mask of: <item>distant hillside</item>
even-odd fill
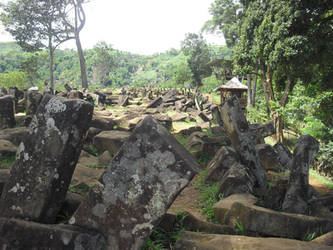
[[[16,42],[0,42],[0,53],[6,53],[10,51],[23,52],[19,45],[16,44]]]

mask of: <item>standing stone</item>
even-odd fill
[[[291,167],[291,171],[289,179],[288,187],[282,206],[282,210],[292,213],[298,213],[305,214],[308,209],[308,201],[310,197],[309,180],[309,166],[312,162],[319,149],[319,143],[312,136],[308,135],[304,135],[299,138],[297,142],[294,150],[292,162]]]
[[[288,148],[283,144],[279,142],[273,146],[273,147],[275,151],[276,151],[278,155],[279,161],[282,167],[287,170],[288,169],[290,169],[292,160],[292,155]]]
[[[2,87],[0,89],[0,96],[4,96],[8,94],[8,92],[6,88]]]
[[[230,137],[232,145],[239,154],[241,159],[242,164],[249,169],[249,173],[255,176],[256,180],[255,183],[255,187],[264,188],[268,186],[266,175],[258,155],[255,149],[255,143],[256,139],[252,132],[249,128],[249,124],[244,115],[241,106],[238,101],[237,97],[233,97],[224,102],[221,111],[222,119],[225,127]]]
[[[146,116],[137,126],[128,140],[123,145],[95,186],[91,190],[70,221],[70,223],[100,231],[108,238],[109,249],[140,249],[151,233],[154,227],[158,225],[163,216],[178,194],[189,182],[198,171],[198,165],[193,157],[166,129],[150,116]]]
[[[85,101],[77,99],[73,100],[45,95],[35,114],[29,127],[28,133],[17,150],[16,161],[11,170],[11,175],[3,191],[0,202],[0,215],[10,217],[18,217],[40,222],[52,223],[59,211],[65,198],[83,143],[83,138],[88,128],[93,112],[93,106]]]
[[[26,107],[26,114],[29,115],[34,115],[37,110],[38,106],[40,103],[42,99],[42,94],[37,91],[28,91],[26,95],[26,103],[25,101]]]
[[[162,101],[163,101],[162,97],[159,97],[157,98],[149,104],[148,103],[147,108],[155,108],[161,105]]]
[[[0,98],[0,130],[2,129],[14,127],[16,123],[14,113],[15,113],[14,108],[14,99],[12,96],[8,95],[1,97]]]
[[[217,105],[213,105],[210,107],[211,113],[212,111],[213,120],[215,123],[221,126],[223,126],[223,124],[221,116],[219,107]]]
[[[282,171],[283,170],[280,164],[279,160],[278,155],[272,146],[267,144],[257,144],[255,147],[261,161],[262,165],[265,170],[280,171]]]

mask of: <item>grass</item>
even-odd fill
[[[310,169],[309,173],[312,178],[313,178],[319,182],[325,185],[327,188],[332,189],[333,189],[333,182],[330,178],[326,177],[323,176],[319,174],[319,173],[312,169]]]
[[[15,161],[15,156],[2,156],[0,160],[0,169],[2,169],[9,168]]]
[[[174,135],[174,136],[178,141],[178,142],[184,146],[186,149],[187,145],[187,142],[188,136],[185,136],[179,133],[177,134]]]
[[[99,156],[104,153],[105,152],[103,152],[99,150],[92,144],[89,145],[89,149],[90,149],[92,154],[97,157],[98,156]]]
[[[179,237],[179,236],[182,232],[186,230],[186,229],[183,225],[183,220],[185,219],[186,215],[183,214],[180,210],[176,215],[176,219],[172,230],[169,232],[160,227],[156,227],[151,234],[149,238],[142,249],[145,250],[156,250],[173,249],[175,243]]]
[[[88,193],[89,189],[90,188],[86,185],[79,185],[75,186],[70,186],[69,189],[71,192],[79,194],[84,196]]]
[[[219,183],[212,183],[206,184],[204,183],[204,179],[207,173],[207,170],[202,170],[199,175],[199,177],[196,183],[196,188],[198,188],[200,192],[200,199],[199,203],[201,208],[201,212],[204,214],[208,221],[215,222],[216,222],[214,213],[213,208],[213,207],[219,200],[223,198],[222,194],[217,200],[216,195],[216,194],[219,188]]]

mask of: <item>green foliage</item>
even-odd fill
[[[0,169],[5,168],[9,168],[15,161],[15,156],[2,156],[0,159]]]
[[[187,214],[183,214],[181,211],[176,214],[175,224],[174,222],[173,229],[169,232],[160,227],[155,228],[149,238],[146,242],[143,248],[143,250],[156,250],[173,249],[175,243],[179,237],[180,233],[186,230],[187,229],[183,226],[183,222]]]
[[[326,143],[321,143],[319,151],[317,158],[318,160],[316,168],[319,172],[324,174],[326,175],[333,176],[333,141],[330,141]]]
[[[22,89],[27,87],[28,86],[28,82],[26,74],[24,72],[16,71],[12,71],[14,72],[6,73],[0,73],[0,86],[7,87],[13,87],[15,86]]]
[[[188,33],[183,41],[182,40],[181,47],[183,52],[187,57],[187,62],[189,67],[192,74],[192,81],[196,89],[202,85],[202,79],[211,75],[212,71],[208,64],[209,64],[210,60],[210,53],[209,48],[202,36],[197,34],[192,33]]]
[[[95,156],[99,156],[104,153],[102,152],[96,148],[93,144],[92,144],[89,145],[90,153],[93,154]]]
[[[235,223],[239,231],[240,236],[241,235],[245,235],[245,230],[243,225],[241,221],[236,221]]]
[[[80,185],[72,186],[69,187],[69,189],[71,192],[79,194],[84,196],[85,195],[87,194],[89,190],[89,186],[88,186],[84,184],[81,185],[80,183]]]
[[[204,170],[200,172],[199,177],[196,183],[195,183],[200,192],[200,201],[201,211],[209,221],[215,222],[214,218],[214,214],[213,207],[219,200],[223,198],[222,194],[218,199],[215,197],[219,187],[219,183],[212,183],[206,184],[204,183],[204,179],[207,173],[207,170]]]

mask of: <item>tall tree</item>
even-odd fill
[[[197,90],[202,84],[202,79],[205,77],[210,76],[212,72],[209,66],[210,58],[210,54],[208,46],[202,35],[192,33],[188,33],[185,38],[183,42],[182,40],[181,46],[183,53],[188,57],[187,61],[192,74],[192,80]]]
[[[100,42],[94,47],[95,55],[94,53],[93,64],[93,82],[97,83],[101,83],[103,85],[107,85],[108,77],[110,72],[115,65],[114,57],[111,53],[113,50],[111,45],[109,45],[105,42]]]
[[[63,4],[63,0],[15,0],[1,5],[3,11],[1,15],[1,20],[4,25],[6,30],[11,34],[22,48],[27,51],[35,51],[44,48],[48,48],[49,52],[49,75],[51,92],[54,88],[54,54],[55,50],[59,45],[68,40],[74,38],[71,34],[71,30],[63,21],[62,16],[59,10]]]
[[[80,64],[81,79],[82,83],[82,88],[88,88],[88,83],[86,69],[86,64],[80,38],[80,33],[84,26],[86,21],[86,17],[85,12],[83,6],[84,3],[89,2],[88,0],[64,0],[62,6],[60,6],[59,10],[62,16],[62,18],[66,25],[70,27],[74,35]]]
[[[323,0],[311,0],[307,1],[295,0],[281,1],[283,0],[256,0],[250,2],[244,11],[244,16],[241,23],[240,36],[240,40],[236,49],[235,58],[237,64],[244,70],[252,70],[259,67],[259,72],[263,85],[266,104],[273,119],[277,133],[276,134],[279,141],[283,141],[281,108],[285,107],[288,101],[288,96],[297,82],[300,80],[306,81],[307,71],[313,72],[309,66],[315,64],[325,65],[321,62],[327,55],[332,55],[332,12],[332,5],[331,1]],[[325,37],[325,42],[317,39]]]

